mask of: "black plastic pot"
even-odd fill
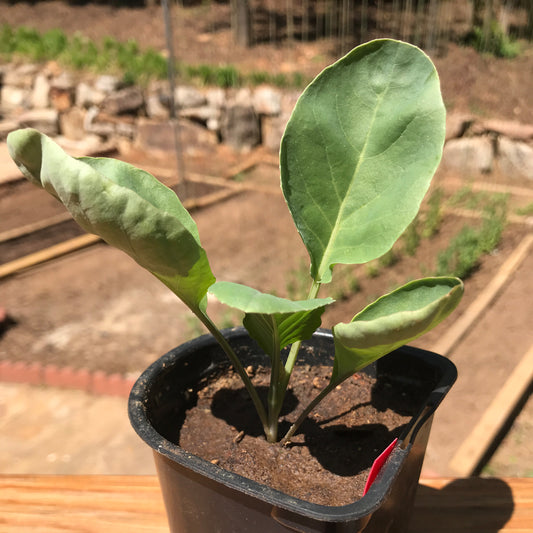
[[[211,336],[206,335],[178,347],[155,362],[141,375],[132,390],[129,400],[130,421],[141,438],[152,447],[171,531],[175,533],[284,533],[291,531],[310,533],[329,532],[401,533],[407,530],[434,411],[456,379],[456,367],[448,360],[435,354],[411,347],[404,347],[381,359],[365,371],[376,375],[378,379],[385,373],[397,380],[414,384],[422,382],[428,386],[427,399],[407,426],[377,477],[364,497],[348,505],[335,507],[314,504],[300,500],[225,470],[183,450],[175,442],[195,388],[204,378],[228,365],[227,358]],[[265,357],[241,327],[223,332],[245,364],[266,364]],[[300,362],[332,364],[333,340],[329,331],[320,330],[304,346],[313,346],[313,351],[301,350]]]

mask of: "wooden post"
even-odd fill
[[[232,28],[235,41],[239,46],[250,47],[252,43],[252,41],[251,8],[250,10],[249,0],[231,0],[232,22]]]

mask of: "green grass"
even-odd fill
[[[421,237],[419,229],[420,221],[418,217],[407,227],[402,237],[403,247],[404,252],[409,256],[414,256],[421,242]]]
[[[442,206],[443,194],[442,190],[437,188],[431,194],[428,200],[427,206],[427,210],[424,215],[424,222],[422,230],[422,236],[425,238],[430,238],[437,234],[440,228],[443,216],[442,213]]]
[[[529,204],[521,208],[519,208],[515,209],[515,213],[518,215],[524,216],[528,216],[533,215],[533,202],[530,202]]]
[[[135,40],[120,42],[112,37],[106,37],[97,43],[80,34],[69,37],[60,29],[53,29],[42,34],[31,28],[23,26],[16,28],[4,24],[0,29],[0,60],[9,61],[18,58],[28,59],[33,62],[42,62],[54,59],[66,67],[78,70],[85,70],[101,73],[112,73],[121,76],[126,84],[145,84],[152,79],[163,79],[167,77],[167,59],[159,51],[149,48],[141,50]],[[175,66],[177,75],[181,80],[204,86],[215,86],[226,88],[250,85],[255,86],[266,83],[281,87],[304,88],[308,81],[301,73],[283,74],[273,74],[262,71],[243,73],[231,65],[210,65],[206,64],[192,65],[179,62]]]
[[[509,193],[491,193],[484,191],[474,192],[471,186],[467,185],[460,189],[448,200],[448,204],[454,207],[458,207],[473,210],[477,210],[482,211],[486,209],[492,209],[500,204],[503,205],[507,203],[509,197]]]
[[[507,201],[503,202],[499,201],[484,208],[483,223],[477,228],[465,225],[462,229],[450,243],[447,249],[440,253],[437,260],[437,266],[435,274],[439,276],[446,275],[454,275],[466,280],[476,269],[482,256],[493,251],[499,243],[506,223],[507,207]]]
[[[519,43],[507,35],[496,21],[493,21],[487,31],[480,27],[475,27],[465,39],[465,43],[481,53],[485,53],[502,58],[511,59],[519,55],[521,50]]]

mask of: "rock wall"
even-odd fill
[[[54,61],[45,65],[13,64],[0,66],[0,141],[4,140],[8,132],[19,127],[34,127],[81,152],[88,153],[115,147],[125,140],[142,149],[165,153],[175,148],[170,120],[172,106],[179,121],[182,147],[186,152],[193,153],[223,143],[243,152],[261,144],[274,152],[279,150],[281,135],[299,94],[295,91],[285,91],[269,86],[237,89],[203,88],[179,85],[171,95],[168,83],[160,81],[152,82],[145,88],[122,85],[119,78],[108,75],[75,74],[62,70]],[[488,173],[498,170],[512,176],[533,179],[533,126],[509,121],[483,120],[467,115],[450,113],[447,120],[446,142],[442,164],[447,169],[468,174]]]

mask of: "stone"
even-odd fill
[[[118,115],[126,113],[133,113],[138,111],[144,104],[144,97],[139,87],[131,86],[118,91],[107,96],[102,104],[102,108],[109,114]]]
[[[85,116],[86,112],[82,109],[78,107],[73,107],[60,115],[59,120],[60,129],[61,133],[65,138],[78,141],[83,139],[85,135],[84,124]]]
[[[281,94],[279,91],[268,86],[257,88],[253,95],[253,106],[257,114],[261,115],[274,116],[281,114]]]
[[[21,127],[32,127],[49,136],[56,136],[59,132],[58,112],[53,109],[36,109],[27,111],[18,117]]]
[[[115,124],[115,134],[121,137],[124,137],[130,140],[134,139],[136,135],[136,125],[130,121],[122,120],[118,120]]]
[[[50,89],[50,101],[53,108],[60,112],[65,111],[71,108],[73,104],[74,94],[72,89],[65,89],[57,87],[52,86]]]
[[[77,86],[75,92],[75,104],[79,107],[88,108],[99,105],[104,101],[105,97],[105,93],[97,89],[85,82],[80,82]]]
[[[487,132],[493,132],[513,140],[526,141],[533,139],[533,125],[524,124],[514,121],[509,121],[494,119],[484,121],[481,126]]]
[[[491,139],[484,137],[473,137],[469,138],[451,139],[445,144],[443,153],[442,162],[443,167],[463,173],[488,173],[492,171],[494,160],[494,151]]]
[[[19,109],[29,108],[31,103],[31,90],[12,86],[6,85],[2,87],[0,95],[0,106],[7,111]]]
[[[181,110],[193,107],[199,107],[205,105],[207,102],[206,98],[200,91],[193,87],[187,86],[179,86],[174,90],[174,95],[176,108]]]
[[[31,104],[33,108],[48,108],[50,101],[50,83],[47,77],[43,74],[38,74],[35,78],[33,87],[31,95]]]
[[[14,120],[0,120],[0,142],[4,142],[6,140],[7,136],[10,132],[15,130],[19,128],[19,122]]]
[[[115,131],[115,127],[112,123],[104,121],[98,120],[100,112],[100,108],[93,106],[87,110],[84,120],[84,131],[95,134],[103,137],[107,137],[113,135]]]
[[[504,173],[512,177],[524,177],[533,180],[533,148],[524,142],[514,141],[503,137],[498,140],[498,161],[499,169]]]
[[[183,109],[179,112],[180,117],[187,118],[194,121],[206,124],[210,121],[216,121],[218,124],[221,114],[220,109],[205,105],[203,106]]]
[[[24,64],[11,68],[4,69],[3,84],[7,86],[12,86],[22,88],[31,89],[35,77],[39,71],[39,66],[32,64]]]
[[[134,139],[136,132],[135,118],[129,115],[116,115],[108,114],[96,108],[91,108],[86,112],[84,123],[84,127],[87,132],[94,133],[102,137],[109,137],[116,136],[125,137],[129,139]]]
[[[207,129],[202,126],[188,120],[179,120],[179,137],[181,149],[185,155],[194,156],[204,154],[213,154],[213,149],[218,143],[218,135],[214,132]]]
[[[110,75],[101,75],[96,78],[94,84],[94,88],[98,91],[102,92],[105,94],[109,94],[120,89],[121,83],[120,79],[118,77]]]
[[[53,78],[51,82],[51,86],[57,89],[75,91],[76,84],[71,74],[67,72],[61,72],[60,74]]]
[[[167,120],[170,115],[168,101],[168,96],[169,92],[168,87],[168,83],[158,80],[154,81],[151,81],[148,86],[145,95],[145,107],[146,113],[149,118]]]
[[[259,144],[261,140],[260,126],[258,117],[253,107],[236,104],[227,108],[223,115],[221,123],[221,132],[222,140],[237,150],[247,150]]]
[[[165,120],[169,118],[169,112],[168,108],[163,105],[159,94],[153,93],[147,96],[145,103],[146,109],[146,113],[149,118],[156,119],[160,119]]]
[[[116,148],[116,144],[113,140],[107,141],[102,141],[101,137],[95,134],[87,134],[77,140],[61,136],[56,137],[55,140],[61,147],[71,155],[75,157],[82,156],[91,156],[102,155],[111,152]]]
[[[273,152],[279,152],[281,140],[283,134],[289,117],[284,115],[282,116],[265,116],[261,118],[261,130],[262,144],[269,150]]]
[[[206,91],[205,96],[207,101],[207,105],[215,108],[222,109],[226,104],[226,95],[225,91],[221,88],[211,88]]]
[[[450,139],[462,137],[468,129],[474,122],[474,118],[472,115],[457,113],[452,113],[447,115],[446,120],[446,132],[445,137],[446,141],[450,140]]]
[[[175,152],[173,124],[168,122],[162,123],[149,119],[140,118],[138,122],[137,127],[137,136],[135,142],[136,147],[148,152],[161,153]],[[203,152],[210,153],[218,141],[216,134],[199,125],[186,120],[181,120],[178,122],[179,130],[179,138],[182,151],[192,155]]]
[[[300,93],[296,92],[290,92],[288,93],[284,93],[281,98],[281,111],[279,115],[275,116],[263,116],[261,120],[261,124],[262,144],[268,149],[274,152],[279,152],[281,139],[285,130],[286,125],[290,117]]]

